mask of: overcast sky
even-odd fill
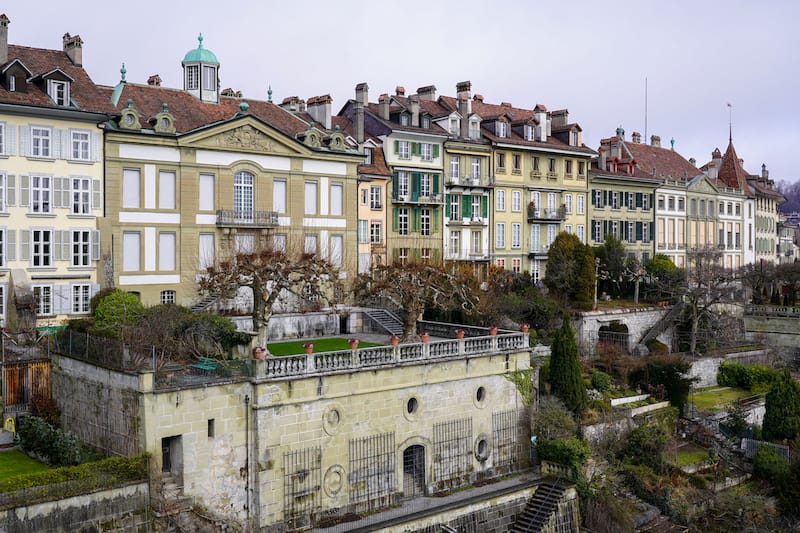
[[[612,0],[531,1],[485,0],[381,2],[356,0],[289,2],[268,1],[142,0],[122,4],[106,0],[83,0],[68,8],[62,1],[11,2],[0,8],[10,18],[9,43],[36,47],[60,48],[63,33],[80,34],[84,41],[84,67],[97,83],[112,85],[118,81],[121,62],[126,64],[128,82],[145,83],[149,75],[159,73],[165,86],[182,87],[181,60],[187,51],[196,47],[199,31],[221,63],[221,86],[241,90],[246,98],[265,98],[270,84],[275,102],[293,94],[303,98],[331,93],[336,113],[361,81],[369,83],[370,101],[402,84],[409,93],[424,85],[436,85],[439,94],[455,95],[455,83],[465,80],[490,103],[506,102],[529,108],[540,102],[550,110],[568,108],[571,121],[581,123],[586,144],[596,150],[600,138],[612,135],[618,126],[645,134],[645,77],[648,89],[647,136],[659,134],[665,147],[673,137],[677,151],[704,164],[716,146],[724,151],[728,140],[729,109],[732,114],[734,144],[748,171],[756,174],[765,162],[773,179],[798,180],[800,172],[792,160],[800,145],[797,104],[799,94],[800,1],[678,0],[667,2]]]

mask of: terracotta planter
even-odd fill
[[[396,346],[399,344],[400,338],[396,336],[393,336],[389,339],[392,346]]]
[[[463,339],[465,336],[465,332],[463,329],[460,329],[456,330],[456,338],[459,339]]]
[[[304,350],[305,354],[312,354],[314,349],[314,347],[313,343],[306,343],[308,344],[304,345]]]
[[[520,331],[523,333],[528,333],[529,331],[529,325],[527,324],[522,324],[520,327]]]
[[[351,350],[355,350],[358,349],[359,340],[355,340],[349,342],[349,346]]]
[[[489,334],[492,336],[496,336],[498,331],[497,328],[498,327],[490,327],[489,330]]]
[[[429,334],[427,333],[422,333],[421,332],[420,337],[421,342],[426,343],[429,341]]]
[[[266,350],[264,347],[258,346],[254,348],[253,349],[253,357],[256,359],[263,360],[266,354]]]

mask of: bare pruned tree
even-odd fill
[[[468,312],[474,311],[478,302],[478,297],[469,280],[459,273],[453,274],[442,268],[432,264],[414,262],[403,265],[399,262],[373,267],[371,272],[360,276],[355,285],[356,298],[363,302],[375,297],[384,298],[403,312],[403,339],[410,338],[416,334],[416,321],[426,308],[450,309],[460,308]]]
[[[283,298],[291,294],[302,300],[311,300],[322,303],[333,304],[341,291],[339,287],[339,271],[330,262],[315,254],[305,253],[296,246],[284,249],[266,245],[254,251],[240,251],[232,257],[220,260],[208,267],[199,282],[201,293],[225,299],[234,297],[240,288],[248,288],[252,293],[253,300],[252,313],[253,327],[262,343],[266,340],[267,325],[274,311],[275,304]]]

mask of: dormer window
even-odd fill
[[[401,114],[400,117],[400,125],[403,126],[408,126],[410,121],[409,115],[405,114]]]
[[[569,141],[570,146],[578,146],[579,142],[579,137],[578,132],[573,130],[574,131],[570,131],[570,143]]]
[[[186,67],[186,84],[187,90],[199,90],[199,66],[195,65],[191,65]]]
[[[506,137],[507,135],[507,125],[506,123],[501,121],[497,121],[496,124],[496,135],[499,137]]]
[[[53,80],[52,79],[47,81],[48,94],[55,103],[56,105],[65,106],[69,105],[70,98],[69,95],[69,85],[67,81]]]
[[[373,163],[373,149],[369,147],[365,147],[364,150],[364,157],[365,155],[364,164],[367,165],[372,165]]]
[[[477,120],[471,120],[469,126],[469,135],[471,139],[478,139],[480,135],[480,126]]]
[[[8,81],[8,89],[11,93],[16,91],[16,77],[12,76],[9,76]]]
[[[449,130],[451,135],[458,135],[460,127],[459,126],[459,120],[456,118],[451,118],[450,121],[450,126]]]
[[[425,129],[430,129],[431,125],[431,118],[428,116],[423,116],[421,122],[421,127]]]
[[[530,125],[525,125],[524,127],[524,131],[525,139],[528,141],[533,141],[534,139],[534,126]]]

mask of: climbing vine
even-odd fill
[[[509,381],[514,384],[521,397],[523,404],[527,406],[531,405],[533,402],[533,395],[534,393],[531,380],[531,369],[513,371],[505,375],[505,378]]]

